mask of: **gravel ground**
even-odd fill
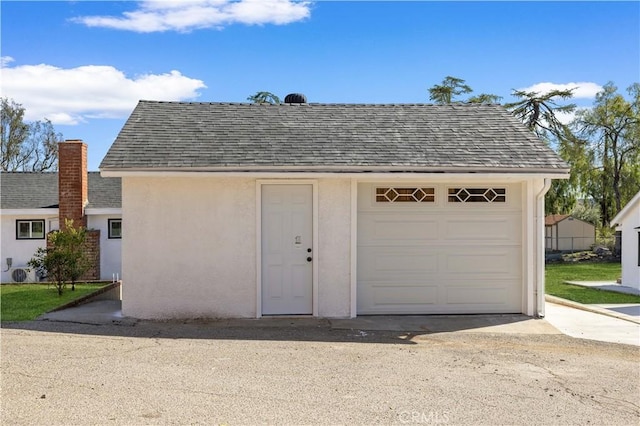
[[[326,325],[267,328],[245,327],[220,328],[206,322],[140,322],[133,325],[97,325],[37,322],[3,325],[1,340],[2,425],[191,424],[215,425],[262,424],[439,424],[508,425],[525,424],[636,425],[640,423],[640,353],[637,347],[575,339],[562,335],[464,333],[409,334],[386,331],[336,330]]]

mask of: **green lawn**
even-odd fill
[[[546,265],[546,293],[555,296],[581,303],[586,304],[627,303],[640,303],[640,296],[619,293],[587,288],[579,286],[564,284],[564,281],[616,281],[621,275],[621,265],[618,263],[559,263]]]
[[[53,284],[49,285],[43,284],[6,284],[0,285],[0,321],[25,321],[32,320],[45,313],[57,307],[91,293],[104,286],[104,282],[95,284],[76,284],[76,290],[72,292],[69,284],[61,296],[58,295],[57,290]]]

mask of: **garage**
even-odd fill
[[[400,183],[396,180],[391,183],[358,183],[357,240],[357,314],[453,314],[476,313],[519,313],[523,311],[523,231],[522,190],[520,184],[472,183]]]
[[[140,101],[101,164],[102,176],[121,178],[128,237],[123,242],[123,315],[147,319],[227,317],[259,318],[270,314],[340,318],[377,314],[452,314],[517,313],[544,317],[544,197],[554,179],[569,178],[569,167],[555,152],[501,105],[469,104],[431,105],[409,104],[353,104],[289,103],[270,105],[224,103]],[[176,281],[187,283],[177,294],[174,290]]]

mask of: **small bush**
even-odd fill
[[[55,284],[59,295],[62,295],[63,290],[67,281],[72,282],[72,290],[75,290],[75,282],[90,268],[90,262],[85,252],[86,230],[84,227],[74,227],[72,220],[65,220],[65,225],[64,229],[52,232],[47,235],[48,243],[46,248],[38,248],[33,258],[29,261],[29,265],[35,268],[40,275],[49,277]]]

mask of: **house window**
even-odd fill
[[[506,188],[448,188],[448,202],[454,202],[467,203],[471,202],[490,203],[502,203],[506,202]]]
[[[45,239],[45,220],[16,220],[16,239]]]
[[[434,202],[435,198],[435,188],[397,187],[376,187],[376,202],[413,202],[417,203],[428,202]]]
[[[111,239],[120,239],[122,236],[122,220],[120,219],[108,219],[108,238]]]

